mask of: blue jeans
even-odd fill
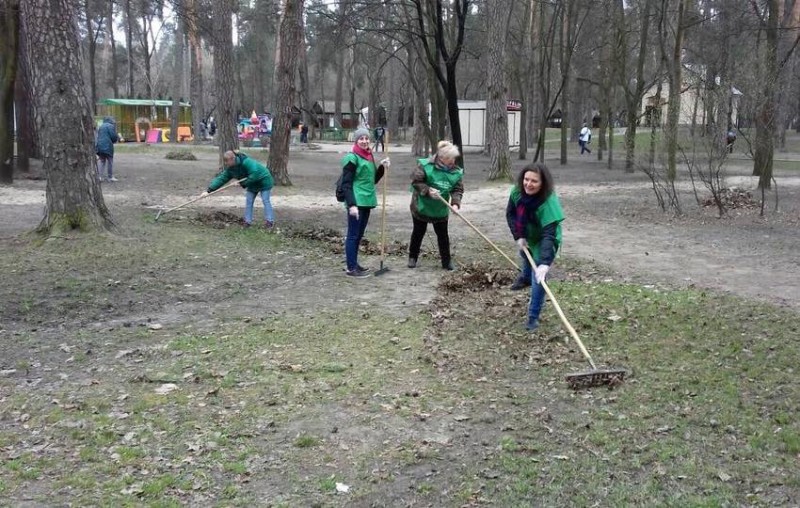
[[[580,154],[582,155],[585,152],[591,153],[591,151],[588,147],[588,142],[586,141],[582,141],[582,139],[579,143],[581,150]]]
[[[107,173],[107,178],[110,179],[113,177],[113,156],[102,154],[98,154],[99,159],[98,164],[98,175],[102,180],[104,171],[104,166]]]
[[[261,190],[260,192],[262,201],[264,208],[264,220],[270,222],[274,222],[274,214],[270,198],[271,194],[271,190]],[[253,218],[254,201],[258,193],[248,190],[246,192],[246,205],[244,217],[244,222],[251,225]]]
[[[531,295],[528,313],[528,324],[538,321],[541,311],[544,306],[546,293],[542,285],[537,283],[535,279],[535,274],[526,256],[521,252],[522,270],[522,276],[531,280]]]
[[[347,217],[347,233],[345,241],[345,246],[346,266],[348,271],[352,271],[358,268],[358,253],[360,244],[365,232],[369,219],[371,209],[359,207],[358,210],[359,214],[358,218],[352,217],[348,212]]]

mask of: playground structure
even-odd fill
[[[101,119],[106,116],[111,116],[115,118],[118,132],[125,140],[151,143],[168,142],[171,128],[171,111],[173,103],[171,100],[145,99],[122,99],[110,98],[101,100],[97,105],[98,115]],[[180,142],[193,140],[191,104],[181,101],[178,116],[178,129],[177,134]]]
[[[250,118],[243,118],[238,122],[237,127],[238,137],[244,147],[268,147],[272,129],[272,117],[270,114],[256,115],[254,110]]]

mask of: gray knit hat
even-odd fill
[[[354,131],[353,137],[353,141],[357,141],[360,137],[365,136],[372,138],[371,137],[370,132],[367,128],[361,127]]]

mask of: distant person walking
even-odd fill
[[[580,154],[582,155],[586,152],[591,153],[591,151],[588,147],[588,145],[591,141],[591,137],[592,135],[591,130],[585,122],[579,134],[579,144],[581,148]]]
[[[374,151],[377,151],[379,144],[381,147],[381,152],[385,152],[385,146],[384,141],[386,132],[384,126],[379,126],[374,130],[375,142]]]
[[[99,159],[97,168],[99,180],[103,181],[103,173],[106,172],[108,182],[115,182],[119,181],[113,175],[114,144],[121,140],[116,130],[116,125],[113,117],[106,116],[103,121],[102,125],[98,128],[96,143],[96,152]]]
[[[735,142],[737,138],[736,132],[731,127],[726,134],[726,147],[729,153],[733,154],[734,146]]]

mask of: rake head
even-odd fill
[[[583,372],[567,374],[565,378],[570,387],[575,390],[597,386],[607,385],[611,389],[623,383],[626,372],[624,369],[601,369],[599,370],[592,370]]]
[[[381,262],[380,268],[376,271],[374,272],[374,276],[380,276],[388,272],[389,272],[389,270],[388,266],[384,266],[383,262]]]

